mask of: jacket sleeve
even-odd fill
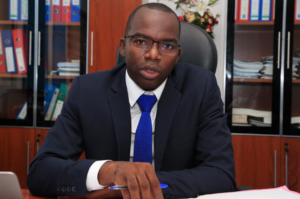
[[[35,195],[46,196],[69,195],[84,195],[87,193],[86,184],[86,179],[89,168],[93,164],[95,160],[84,160],[76,161],[80,156],[84,150],[83,145],[83,140],[82,131],[80,123],[79,104],[79,78],[75,78],[72,83],[72,86],[68,94],[68,98],[65,102],[60,116],[58,116],[55,124],[48,133],[43,143],[31,164],[27,180],[27,185],[31,193]]]
[[[220,92],[214,74],[211,73],[206,83],[205,90],[199,91],[204,93],[204,95],[202,103],[200,107],[197,131],[197,138],[195,150],[195,157],[196,167],[189,169],[174,171],[160,171],[156,172],[160,182],[168,184],[168,188],[163,189],[164,198],[189,197],[196,197],[199,195],[222,192],[234,191],[236,190],[234,165],[233,150],[231,142],[231,133],[227,126],[227,121],[226,116],[223,112],[223,103],[220,96]]]

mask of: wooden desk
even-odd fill
[[[28,189],[22,189],[22,192],[24,199],[55,199],[57,198],[53,198],[43,197],[33,196],[29,191]]]

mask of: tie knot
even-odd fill
[[[141,95],[137,101],[142,112],[150,112],[153,106],[157,100],[155,95],[148,95],[142,94],[144,95]]]

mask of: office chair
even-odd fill
[[[217,66],[217,52],[215,44],[211,37],[204,30],[199,27],[189,23],[182,21],[181,22],[180,44],[182,49],[182,54],[179,60],[179,62],[189,63],[192,64],[203,67],[215,73]],[[116,62],[117,64],[125,62],[125,58],[121,56],[118,49],[117,53]]]

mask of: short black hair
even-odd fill
[[[147,7],[147,8],[156,10],[168,13],[173,13],[176,18],[178,22],[179,28],[179,36],[180,38],[181,25],[179,20],[176,14],[172,9],[165,5],[161,3],[146,3],[148,4],[144,4],[135,9],[130,15],[128,19],[125,33],[126,36],[131,28],[131,25],[135,15],[137,11],[143,7]]]

